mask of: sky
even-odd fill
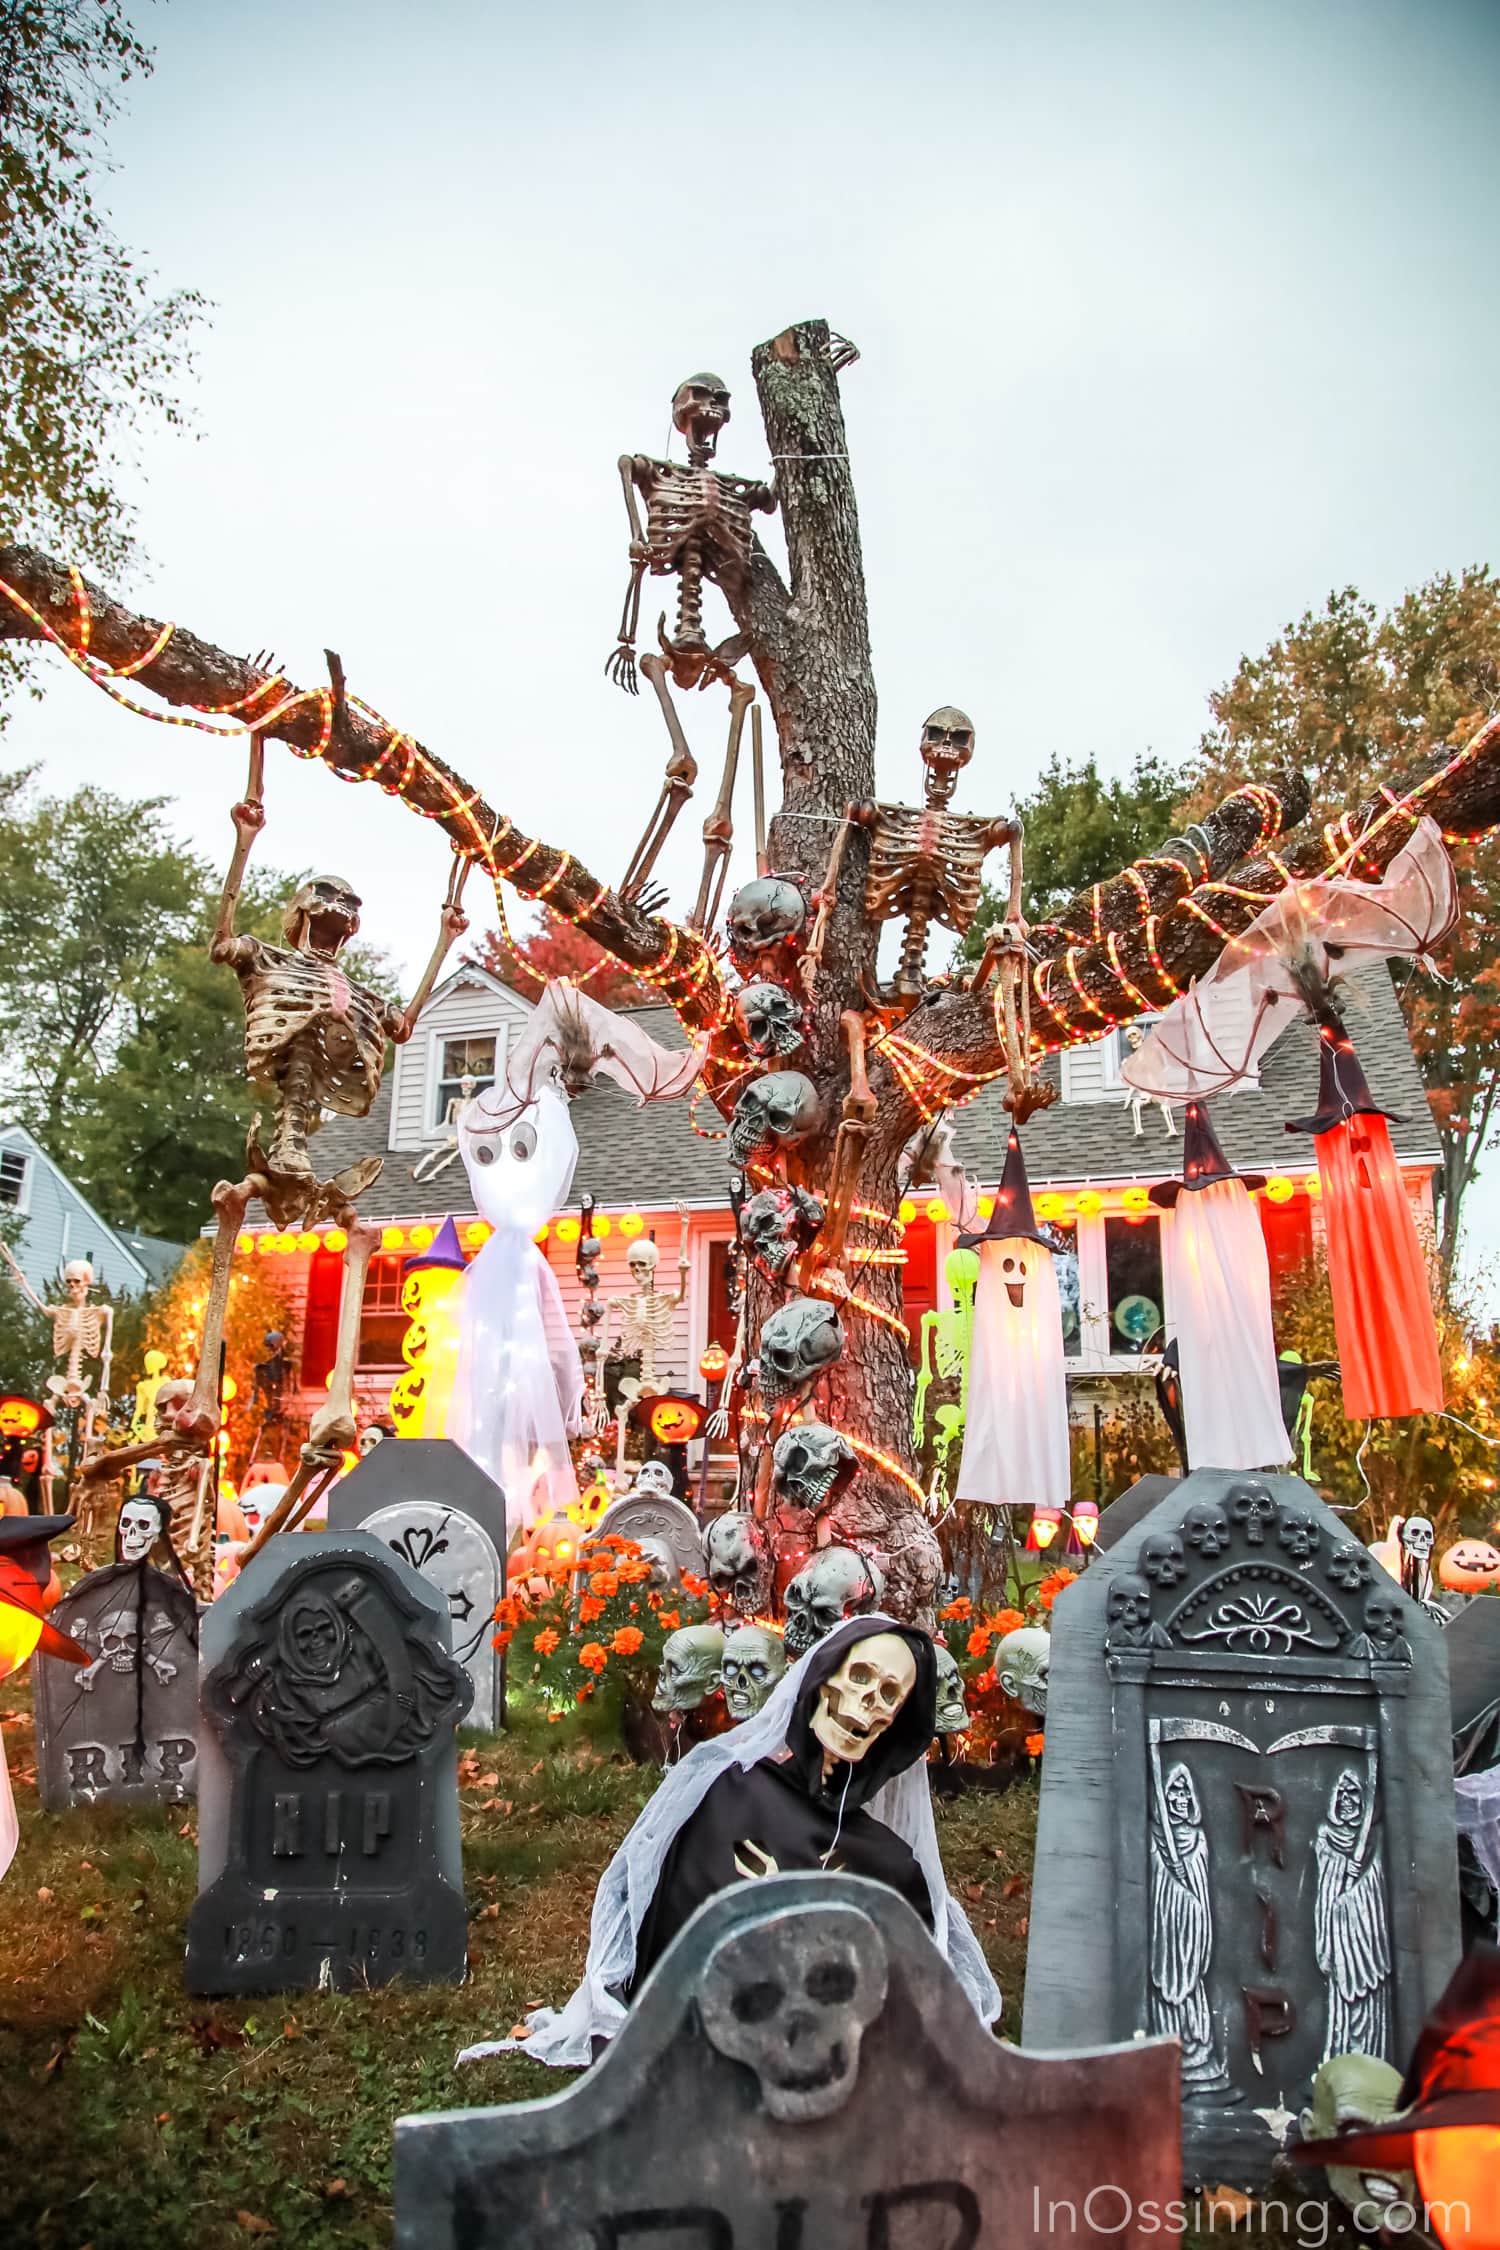
[[[158,63],[114,131],[113,221],[163,279],[213,299],[191,391],[197,435],[152,434],[132,483],[148,565],[128,589],[142,607],[240,652],[269,647],[304,685],[339,651],[352,689],[457,767],[525,827],[618,878],[654,804],[667,747],[658,712],[605,679],[628,574],[618,455],[666,450],[676,383],[707,367],[734,392],[720,466],[769,473],[748,370],[751,347],[797,318],[822,314],[862,352],[842,385],[864,542],[880,703],[879,788],[911,799],[924,714],[956,701],[977,723],[963,805],[1003,813],[1053,752],[1121,770],[1142,748],[1185,759],[1207,720],[1206,696],[1288,621],[1349,582],[1384,605],[1435,572],[1493,560],[1500,501],[1493,400],[1500,336],[1499,9],[1483,0],[904,0],[774,0],[707,18],[633,0],[521,8],[511,0],[184,0],[138,11]],[[237,746],[134,719],[57,663],[0,745],[5,763],[44,761],[47,783],[170,795],[184,837],[222,859],[243,774]],[[432,942],[448,854],[434,828],[275,751],[268,782],[267,862],[335,865],[366,897],[365,931],[414,972]],[[703,777],[663,863],[679,910],[693,895],[726,716],[706,695],[687,714]],[[1475,1198],[1475,1247],[1500,1246],[1500,1158]]]

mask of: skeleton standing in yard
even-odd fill
[[[687,1205],[677,1204],[680,1225],[677,1292],[669,1297],[655,1287],[659,1253],[655,1242],[644,1236],[632,1242],[627,1258],[633,1290],[612,1297],[607,1304],[609,1342],[607,1358],[639,1360],[638,1375],[624,1378],[619,1387],[617,1470],[623,1472],[628,1414],[636,1399],[656,1396],[667,1378],[657,1364],[670,1353],[676,1312],[686,1299],[689,1269]]]
[[[62,1368],[46,1380],[57,1412],[71,1411],[78,1429],[71,1468],[76,1469],[97,1421],[108,1416],[114,1307],[89,1303],[89,1293],[95,1282],[94,1268],[84,1259],[68,1261],[63,1270],[67,1302],[48,1305],[36,1294],[8,1246],[0,1242],[0,1251],[17,1285],[35,1309],[44,1313],[53,1323],[52,1349]],[[99,1360],[98,1389],[90,1396],[90,1375],[84,1371],[84,1360]]]

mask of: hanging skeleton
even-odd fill
[[[656,1396],[665,1383],[657,1364],[671,1351],[676,1311],[685,1302],[689,1275],[687,1205],[677,1204],[680,1225],[677,1292],[669,1296],[655,1287],[659,1253],[655,1242],[645,1237],[633,1241],[626,1256],[634,1290],[609,1299],[609,1358],[638,1360],[638,1375],[625,1378],[618,1386],[616,1469],[623,1472],[629,1411],[638,1399]]]
[[[681,383],[672,401],[672,423],[688,444],[686,465],[641,455],[620,457],[619,469],[631,532],[631,572],[617,644],[606,665],[607,675],[628,692],[637,693],[637,669],[649,679],[661,707],[672,750],[657,806],[621,886],[626,896],[639,894],[696,779],[697,769],[671,695],[669,682],[683,693],[722,682],[730,697],[729,735],[719,795],[703,830],[704,868],[692,921],[704,930],[717,916],[732,840],[732,800],[743,727],[755,691],[734,672],[748,645],[742,634],[711,647],[703,631],[704,582],[736,590],[748,576],[753,550],[752,514],[776,508],[775,488],[761,481],[725,475],[712,467],[720,432],[729,419],[729,391],[717,375],[698,374]],[[645,574],[678,579],[677,614],[669,636],[664,613],[658,624],[659,651],[635,657],[642,584]],[[751,724],[760,805],[759,708]],[[644,525],[637,495],[647,507]]]

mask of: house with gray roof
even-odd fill
[[[168,1271],[183,1254],[176,1246],[157,1244],[110,1226],[30,1131],[18,1122],[0,1126],[0,1210],[21,1222],[11,1251],[35,1294],[46,1299],[66,1262],[85,1258],[93,1268],[96,1279],[112,1296],[145,1294],[154,1287],[165,1259]]]

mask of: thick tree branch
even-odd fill
[[[591,875],[570,853],[525,835],[452,768],[351,699],[337,705],[331,688],[304,691],[187,631],[138,615],[93,584],[71,576],[66,566],[29,547],[0,548],[0,589],[8,588],[25,607],[0,590],[0,640],[55,642],[85,661],[95,676],[128,674],[130,687],[144,687],[175,708],[228,716],[346,775],[372,780],[441,827],[457,849],[528,898],[541,899],[658,987],[690,1031],[722,1014],[722,980],[715,955],[695,934],[640,910]]]

